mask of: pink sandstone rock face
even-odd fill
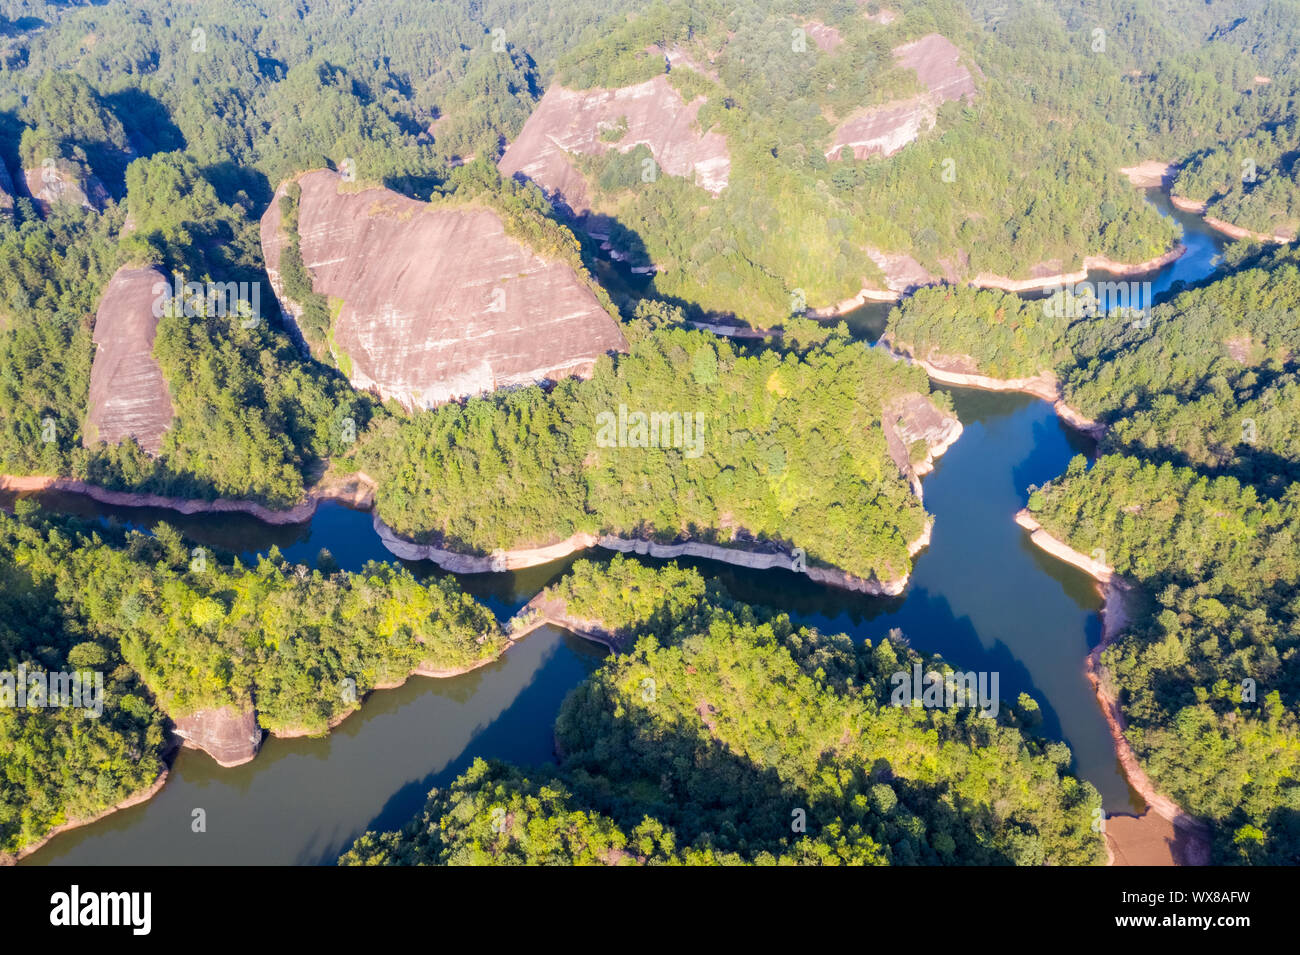
[[[239,708],[225,706],[220,708],[198,711],[174,720],[174,733],[184,741],[185,745],[205,751],[223,767],[232,767],[252,760],[259,750],[263,734],[257,723],[256,714],[252,707]]]
[[[394,399],[413,410],[500,388],[589,373],[598,356],[627,349],[621,330],[569,265],[544,260],[507,235],[500,217],[488,208],[429,205],[381,188],[339,192],[340,177],[333,171],[319,170],[300,176],[299,234],[302,258],[313,277],[313,289],[342,306],[333,324],[333,347],[354,386]],[[261,237],[268,273],[283,302],[278,269],[285,236],[280,231],[279,198],[285,193],[283,184],[261,222]]]
[[[161,448],[163,435],[173,421],[174,411],[167,383],[152,353],[158,318],[154,315],[155,285],[166,286],[168,280],[155,268],[135,269],[124,267],[115,272],[99,303],[93,333],[95,352],[92,365],[85,445],[90,446],[101,440],[114,445],[132,436],[147,453],[155,456]]]
[[[703,98],[686,104],[664,74],[646,82],[616,90],[600,89],[573,91],[557,85],[549,88],[515,141],[506,150],[498,165],[506,176],[521,176],[537,184],[553,202],[562,203],[577,217],[590,210],[590,197],[586,182],[570,160],[570,154],[598,155],[612,148],[626,153],[642,143],[648,147],[663,172],[688,179],[716,196],[728,185],[730,160],[725,138],[716,132],[701,133],[695,123]],[[602,140],[602,133],[619,127],[626,120],[627,130],[615,143]]]
[[[927,92],[901,101],[859,111],[841,123],[834,133],[832,146],[826,152],[827,158],[837,158],[846,145],[859,160],[871,154],[891,155],[916,139],[922,131],[934,127],[938,106],[945,102],[975,97],[975,86],[971,74],[959,61],[961,51],[940,34],[928,34],[915,41],[895,48],[893,53],[898,65],[914,71]]]
[[[93,210],[101,210],[109,197],[106,189],[97,177],[92,174],[83,179],[79,170],[68,164],[61,162],[48,167],[24,169],[24,183],[27,193],[33,200],[42,215],[47,215],[55,205],[71,205]]]
[[[808,37],[812,39],[819,49],[823,52],[832,52],[843,43],[843,39],[838,30],[834,27],[812,19],[806,23],[804,27]]]

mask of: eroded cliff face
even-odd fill
[[[588,373],[601,355],[627,349],[621,331],[590,290],[568,264],[545,261],[507,234],[500,217],[488,208],[429,205],[380,188],[340,192],[341,177],[332,171],[320,170],[300,176],[299,231],[301,254],[317,292],[327,297],[337,314],[332,325],[332,348],[353,385],[416,409],[505,387]],[[296,303],[285,302],[279,279],[280,258],[286,241],[279,224],[283,184],[261,221],[261,238],[269,275],[289,314],[296,314]]]
[[[59,162],[46,167],[25,169],[23,178],[27,193],[32,199],[42,215],[47,215],[56,205],[69,205],[99,211],[109,199],[108,191],[94,174],[85,174],[71,163]]]
[[[124,267],[116,272],[100,300],[93,331],[94,351],[84,443],[89,447],[101,440],[114,445],[133,436],[143,450],[156,456],[161,447],[163,436],[173,420],[174,411],[168,386],[152,353],[158,320],[154,314],[155,286],[167,286],[166,278],[155,268],[132,269]]]
[[[573,154],[598,155],[614,148],[625,153],[644,143],[663,172],[690,180],[715,196],[728,186],[730,158],[724,136],[713,132],[701,133],[696,122],[703,97],[686,104],[664,74],[643,83],[619,89],[570,90],[557,85],[549,88],[519,135],[503,154],[498,166],[504,175],[521,177],[536,183],[556,203],[578,218],[591,211],[588,185],[569,157]],[[626,122],[626,131],[615,142],[602,137],[622,128]]]
[[[882,424],[891,458],[909,481],[918,499],[923,498],[921,477],[933,470],[935,460],[957,441],[964,429],[957,417],[942,410],[926,395],[912,393],[895,400],[883,411]],[[918,441],[924,442],[924,453],[913,458],[913,445]]]
[[[174,733],[184,741],[185,745],[205,751],[223,767],[232,767],[249,761],[257,755],[262,739],[262,731],[258,725],[254,709],[250,706],[244,708],[226,707],[197,711],[174,721]]]
[[[940,34],[928,34],[915,41],[895,48],[893,53],[898,65],[915,72],[925,91],[907,99],[858,111],[839,125],[833,135],[832,144],[826,152],[827,158],[837,158],[845,146],[849,147],[856,158],[861,159],[873,154],[890,155],[901,149],[935,124],[938,106],[946,102],[975,97],[975,88],[973,76],[960,62],[960,50]]]

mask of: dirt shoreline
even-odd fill
[[[1253,231],[1207,214],[1207,206],[1205,202],[1193,200],[1170,193],[1170,201],[1178,209],[1200,216],[1206,225],[1223,235],[1234,240],[1248,239],[1269,244],[1284,244],[1295,241],[1296,236],[1277,233],[1270,234]]]
[[[1187,247],[1181,242],[1160,255],[1140,263],[1120,263],[1103,256],[1085,256],[1080,269],[1020,279],[988,273],[979,273],[963,283],[948,283],[937,281],[912,286],[906,291],[865,286],[854,296],[832,305],[808,309],[807,317],[823,320],[838,318],[870,302],[897,303],[917,288],[938,286],[945,284],[963,284],[981,289],[998,290],[1016,293],[1041,290],[1056,286],[1069,285],[1086,281],[1090,272],[1101,271],[1120,277],[1139,275],[1155,271],[1178,259],[1187,252]]]
[[[1171,845],[1170,850],[1176,864],[1209,865],[1210,827],[1202,820],[1189,814],[1168,797],[1160,793],[1142,767],[1125,734],[1126,723],[1118,697],[1107,687],[1101,655],[1117,638],[1129,621],[1125,601],[1131,586],[1105,564],[1079,552],[1046,531],[1026,508],[1016,513],[1016,523],[1029,532],[1032,543],[1052,556],[1079,568],[1096,580],[1104,601],[1100,614],[1103,622],[1103,637],[1086,658],[1085,671],[1096,695],[1111,733],[1117,755],[1129,784],[1147,803],[1147,813],[1135,819],[1140,825],[1150,813],[1170,822],[1181,837]],[[1124,844],[1113,844],[1114,834],[1107,832],[1108,850],[1113,865],[1117,857],[1126,857]],[[1126,836],[1140,838],[1141,832],[1129,832],[1126,825]]]
[[[13,853],[0,853],[0,866],[13,865],[41,849],[57,836],[70,831],[90,825],[119,811],[144,803],[161,791],[169,776],[171,769],[166,765],[150,786],[128,796],[116,804],[92,816],[70,820],[50,830],[39,841],[32,843]]]
[[[1104,424],[1088,418],[1064,402],[1054,375],[1045,371],[1030,377],[1013,379],[1000,379],[943,366],[962,364],[959,360],[951,356],[916,357],[911,346],[893,342],[885,335],[880,338],[880,346],[888,350],[893,357],[915,364],[922,368],[932,380],[947,384],[990,391],[1013,391],[1027,394],[1052,403],[1055,413],[1072,427],[1095,438],[1101,437],[1105,430]]]
[[[1085,256],[1080,269],[1070,272],[1062,272],[1025,279],[1017,279],[985,273],[980,273],[966,284],[984,289],[994,289],[1009,292],[1037,291],[1056,286],[1084,282],[1091,271],[1102,271],[1115,276],[1124,277],[1148,273],[1164,267],[1187,253],[1187,247],[1180,243],[1160,255],[1140,263],[1119,263],[1102,256]]]
[[[469,555],[407,540],[384,523],[376,513],[372,518],[376,532],[387,549],[402,560],[427,560],[452,573],[483,573],[517,570],[551,562],[596,547],[621,553],[631,553],[665,559],[695,557],[756,569],[783,569],[804,573],[815,581],[847,590],[883,596],[894,596],[904,591],[911,573],[885,580],[863,578],[834,568],[806,566],[796,570],[797,557],[792,553],[782,550],[767,552],[690,540],[664,543],[650,540],[621,538],[613,535],[579,532],[553,544],[497,552],[489,556]],[[927,520],[925,530],[907,547],[911,557],[930,543],[933,521]]]
[[[375,482],[362,471],[351,475],[328,477],[308,491],[303,501],[288,509],[274,509],[253,501],[233,499],[200,500],[107,489],[78,479],[47,475],[0,475],[0,492],[27,493],[50,491],[81,494],[109,506],[144,507],[171,510],[184,515],[208,513],[243,513],[269,524],[282,525],[303,523],[311,518],[322,501],[336,501],[352,507],[367,508],[373,504]]]

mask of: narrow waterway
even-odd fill
[[[202,752],[182,750],[164,789],[151,801],[54,839],[25,864],[102,863],[263,864],[330,863],[366,828],[397,828],[418,811],[429,788],[449,782],[478,755],[534,765],[553,759],[553,721],[566,694],[598,666],[606,651],[561,631],[543,627],[488,667],[448,680],[414,678],[399,689],[373,693],[361,709],[324,739],[268,740],[255,761],[223,770]],[[1028,691],[1042,707],[1045,734],[1071,745],[1075,772],[1099,788],[1108,812],[1142,809],[1121,773],[1102,714],[1084,674],[1084,658],[1100,637],[1099,596],[1091,578],[1033,548],[1012,517],[1027,499],[1027,488],[1062,474],[1072,456],[1093,451],[1089,440],[1063,426],[1046,403],[1028,396],[950,389],[965,432],[924,481],[925,506],[936,518],[932,544],[918,556],[910,586],[899,598],[873,598],[816,585],[803,576],[781,571],[756,571],[703,561],[687,561],[743,599],[778,607],[799,623],[875,640],[898,627],[916,650],[940,653],[959,669],[996,671],[1002,700]],[[146,528],[166,519],[199,543],[252,557],[275,546],[290,560],[311,564],[325,548],[344,569],[357,570],[369,560],[393,560],[373,531],[369,514],[326,503],[309,523],[285,528],[238,515],[183,516],[163,510],[106,507],[81,496],[48,494],[41,499],[50,508]],[[463,576],[462,585],[505,619],[569,566],[571,559],[515,573]],[[1151,199],[1184,225],[1188,255],[1148,279],[1157,297],[1178,281],[1197,281],[1210,271],[1223,243],[1196,218],[1170,209],[1163,195]],[[866,338],[878,333],[874,311],[858,322]],[[206,811],[206,833],[192,832],[194,809]],[[442,573],[432,565],[411,564],[419,575]]]

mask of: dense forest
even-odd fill
[[[1130,723],[1127,734],[1157,786],[1190,812],[1213,821],[1218,860],[1271,864],[1300,863],[1300,551],[1300,484],[1292,483],[1279,499],[1264,498],[1231,477],[1208,478],[1194,470],[1114,455],[1102,458],[1090,470],[1079,457],[1062,478],[1034,492],[1029,505],[1047,529],[1084,553],[1102,552],[1106,563],[1141,585],[1149,607],[1102,656]]]
[[[1065,774],[1071,758],[1064,744],[1043,742],[1031,732],[1038,706],[1027,696],[995,722],[964,706],[941,709],[889,705],[889,676],[917,661],[942,672],[943,661],[921,658],[897,640],[861,641],[794,628],[785,615],[735,602],[692,570],[654,568],[618,558],[606,566],[580,562],[561,586],[571,612],[632,626],[641,639],[630,653],[613,656],[566,700],[555,726],[560,767],[529,770],[480,761],[445,790],[434,790],[422,814],[401,832],[365,833],[341,861],[347,864],[1093,864],[1105,860],[1102,839],[1091,823],[1101,803],[1093,787]]]
[[[1105,658],[1142,760],[1161,790],[1214,823],[1220,862],[1297,861],[1296,510],[1300,500],[1300,254],[1294,244],[1231,247],[1213,280],[1176,290],[1140,324],[1120,313],[1058,316],[1053,303],[965,287],[974,275],[1075,269],[1088,254],[1134,263],[1166,252],[1177,231],[1118,170],[1144,159],[1178,164],[1173,191],[1243,229],[1290,235],[1299,223],[1300,0],[890,0],[774,0],[736,5],[714,0],[293,0],[156,0],[45,4],[0,0],[0,475],[61,475],[120,490],[293,506],[328,467],[377,479],[377,514],[400,534],[475,554],[553,542],[579,532],[805,552],[813,564],[886,580],[906,574],[927,515],[889,456],[885,432],[893,400],[930,389],[922,372],[799,314],[883,283],[877,251],[905,255],[945,284],[909,296],[889,315],[888,340],[921,353],[960,356],[996,378],[1054,374],[1067,404],[1106,426],[1101,459],[1035,491],[1031,504],[1046,526],[1084,552],[1099,548],[1138,588],[1136,622]],[[641,640],[571,696],[556,726],[564,758],[545,771],[476,763],[401,834],[367,834],[347,861],[851,862],[1096,863],[1103,847],[1089,824],[1097,793],[1066,774],[1069,752],[1033,737],[1034,701],[1024,698],[995,724],[962,711],[886,707],[885,678],[915,654],[892,637],[864,644],[796,629],[780,614],[738,604],[689,570],[580,563],[553,591],[573,609]],[[363,693],[419,668],[452,672],[497,656],[509,641],[491,613],[448,580],[422,581],[389,564],[351,573],[294,566],[273,551],[253,566],[195,552],[172,528],[127,535],[20,508],[0,522],[0,665],[103,672],[104,715],[0,708],[0,854],[148,788],[164,766],[167,720],[207,706],[254,706],[263,729],[320,732],[357,704],[333,691],[347,678]],[[285,289],[305,310],[300,329],[283,322],[264,264],[258,225],[280,183],[321,167],[434,204],[484,203],[533,251],[570,265],[623,324],[631,352],[599,361],[592,377],[490,394],[414,415],[353,389],[329,346],[331,313],[294,245],[285,250]],[[658,268],[632,282],[532,184],[502,179],[495,164],[550,88],[616,88],[662,76],[698,113],[694,130],[726,138],[730,182],[717,196],[655,164],[647,144],[572,159],[627,265]],[[85,446],[96,307],[119,268],[148,265],[181,282],[246,282],[264,292],[245,320],[172,308],[160,317],[152,350],[177,413],[155,457],[135,444]],[[840,122],[923,93],[892,51],[932,32],[952,41],[977,93],[935,109],[933,125],[889,157],[829,150]],[[601,438],[601,418],[625,410],[700,423],[664,445]],[[742,344],[686,328],[690,320],[722,316],[785,334]],[[807,839],[790,831],[792,810],[805,811]],[[832,27],[825,49],[807,34]],[[294,224],[293,189],[280,210]]]
[[[100,718],[86,718],[80,709],[0,706],[0,853],[15,852],[68,820],[90,817],[151,784],[161,771],[167,740],[163,720],[222,705],[256,708],[259,726],[273,732],[294,731],[320,735],[376,686],[401,682],[413,669],[454,672],[499,655],[508,641],[490,611],[463,593],[452,578],[421,583],[390,564],[372,564],[359,573],[332,572],[326,559],[313,570],[287,563],[274,550],[252,567],[229,563],[188,543],[169,525],[159,525],[152,534],[111,532],[47,514],[21,500],[14,518],[0,512],[0,672],[94,670],[104,675],[104,709]]]
[[[809,561],[864,577],[894,579],[910,571],[909,545],[924,530],[926,515],[889,455],[883,427],[885,407],[897,396],[930,390],[923,373],[838,334],[802,355],[765,348],[748,355],[709,333],[670,328],[644,331],[627,356],[600,361],[590,381],[562,381],[549,394],[535,387],[452,404],[426,414],[383,422],[357,452],[359,462],[378,483],[376,509],[383,520],[403,535],[477,553],[553,543],[580,531],[672,540],[687,537],[740,546],[803,547]],[[638,437],[634,421],[612,445],[602,440],[600,415],[628,417],[653,413],[679,415],[681,426]]]

